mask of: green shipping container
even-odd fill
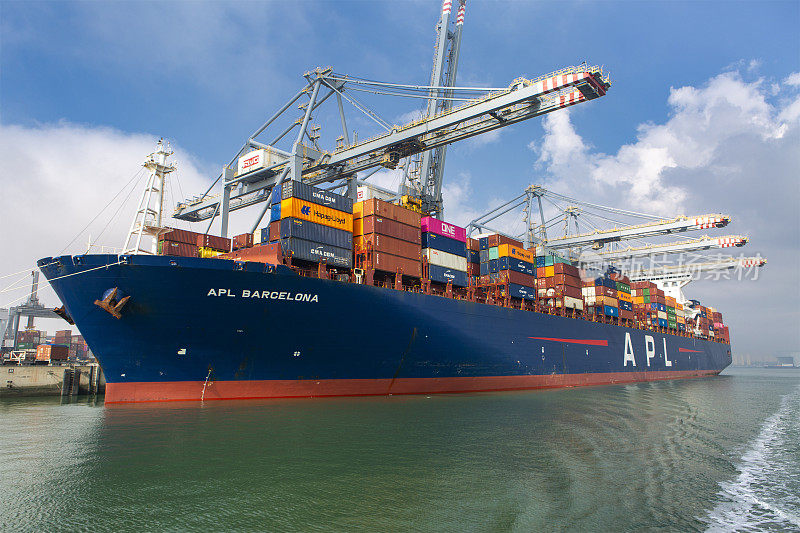
[[[546,256],[545,257],[545,266],[553,266],[554,264],[554,259],[552,255],[548,255]]]
[[[649,294],[642,297],[644,298],[643,299],[644,303],[651,303]]]
[[[629,285],[620,281],[616,282],[616,286],[617,290],[626,293],[630,294],[631,290],[630,285]]]
[[[489,249],[489,258],[490,260],[499,259],[499,248],[497,247],[492,247],[490,248]]]
[[[645,296],[649,296],[650,294],[650,289],[648,288],[644,288],[643,291],[643,295]]]

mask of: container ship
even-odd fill
[[[704,306],[685,307],[649,282],[633,282],[620,273],[591,277],[566,259],[499,234],[468,238],[465,229],[375,197],[359,202],[299,182],[284,182],[270,208],[270,223],[259,232],[228,239],[176,229],[158,234],[159,255],[130,254],[47,257],[37,263],[64,304],[64,314],[74,321],[103,367],[107,379],[106,402],[125,402],[477,392],[596,385],[716,375],[731,363],[729,335],[720,312]]]
[[[595,385],[716,375],[732,362],[728,329],[716,309],[666,295],[654,282],[632,281],[618,272],[592,276],[567,258],[528,237],[525,243],[497,232],[474,234],[445,220],[441,195],[446,148],[452,143],[605,96],[611,84],[603,69],[582,64],[532,79],[518,78],[505,88],[455,87],[466,1],[442,1],[430,85],[390,84],[319,69],[304,74],[305,86],[248,138],[214,183],[221,182],[222,195],[200,197],[178,205],[172,217],[192,223],[210,220],[206,234],[168,227],[162,221],[166,175],[175,170],[162,143],[144,164],[151,172],[121,254],[47,257],[37,263],[64,304],[61,314],[78,327],[107,375],[106,402],[117,402],[473,392]],[[393,127],[355,99],[353,91],[424,99],[427,109],[418,121]],[[328,99],[337,103],[342,134],[330,151],[320,148],[320,126],[312,124],[314,111]],[[361,141],[347,129],[344,100],[386,131]],[[415,162],[415,172],[407,172],[397,192],[363,185],[370,170],[409,168]],[[229,212],[258,204],[265,204],[250,232],[227,239]],[[207,234],[217,216],[221,219],[220,236]],[[301,114],[280,125],[297,101]],[[270,142],[261,142],[267,129],[279,134]]]

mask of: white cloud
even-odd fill
[[[795,73],[791,73],[784,81],[784,84],[792,86],[800,86],[800,72],[793,72]]]
[[[538,163],[552,175],[554,188],[564,191],[586,190],[587,185],[593,194],[605,193],[609,201],[624,192],[629,208],[660,214],[670,214],[684,210],[691,190],[676,179],[681,171],[705,170],[707,179],[721,171],[731,171],[733,162],[719,159],[721,148],[743,136],[756,143],[769,143],[781,139],[800,115],[800,98],[781,108],[769,103],[767,91],[760,80],[749,83],[743,81],[737,72],[719,74],[701,88],[683,87],[671,90],[668,102],[673,114],[664,124],[641,124],[635,142],[623,146],[613,155],[593,152],[572,126],[568,112],[552,113],[544,120],[545,136],[540,143],[530,145],[539,154]]]
[[[0,254],[0,276],[34,267],[37,259],[62,253],[84,253],[89,235],[99,244],[119,248],[126,233],[144,185],[141,172],[136,185],[124,186],[140,169],[145,157],[154,150],[157,139],[154,135],[122,132],[110,128],[88,127],[63,122],[33,127],[0,124],[0,182],[2,214],[2,231],[0,235],[0,247],[5,253]],[[177,147],[173,159],[178,163],[167,202],[168,207],[180,198],[179,188],[188,194],[206,188],[209,178],[198,170],[199,163]],[[71,246],[64,248],[124,187],[123,192]],[[24,290],[0,294],[0,307],[23,295]],[[52,306],[57,302],[51,292],[46,302]],[[185,223],[174,223],[179,227],[190,227]],[[122,200],[132,191],[124,205]]]

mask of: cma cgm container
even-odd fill
[[[353,201],[348,197],[326,191],[302,182],[290,180],[283,183],[281,187],[281,199],[286,200],[290,198],[295,198],[343,212],[353,214]]]
[[[284,255],[290,254],[294,258],[318,263],[324,261],[329,265],[344,268],[352,268],[352,250],[315,242],[294,238],[281,239],[281,245]]]

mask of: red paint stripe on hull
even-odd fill
[[[679,348],[679,352],[684,352],[697,353],[703,353],[702,351],[696,350],[687,349],[683,348]]]
[[[698,370],[694,371],[672,371],[597,373],[552,375],[427,378],[381,379],[301,380],[228,381],[209,382],[203,394],[204,381],[186,382],[164,382],[108,383],[104,402],[111,404],[118,403],[179,401],[219,400],[316,397],[361,396],[458,393],[522,390],[602,385],[711,376],[718,374],[719,370]]]
[[[528,337],[531,339],[552,341],[585,345],[604,346],[608,346],[608,340],[577,339],[568,339],[556,338],[534,337]]]

